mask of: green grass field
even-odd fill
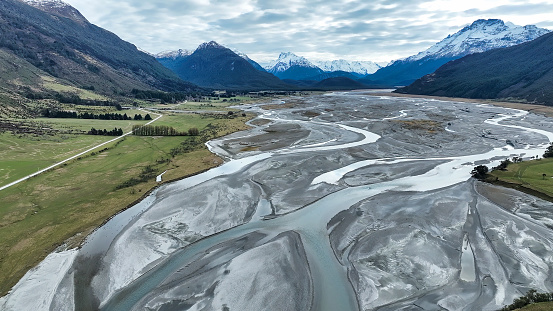
[[[79,134],[74,134],[84,131],[88,131],[93,127],[97,129],[105,129],[122,128],[125,133],[130,131],[134,124],[146,124],[146,121],[89,120],[81,119],[65,119],[40,118],[32,120],[37,123],[33,126],[59,130],[61,134],[49,135],[18,134],[14,135],[8,132],[0,134],[0,186],[7,184],[86,150],[114,138],[110,136],[98,136]]]
[[[490,173],[493,176],[499,178],[499,180],[521,185],[534,190],[545,194],[548,196],[553,197],[553,159],[548,158],[538,160],[526,161],[519,163],[513,163],[508,166],[506,171],[501,171],[497,170]]]
[[[99,149],[109,148],[101,152],[97,151],[65,164],[0,192],[0,272],[0,296],[5,294],[27,271],[38,263],[58,246],[64,243],[76,246],[94,229],[111,216],[141,197],[156,185],[155,176],[167,170],[163,177],[165,181],[180,178],[220,164],[222,160],[211,154],[204,145],[204,140],[246,128],[244,122],[251,116],[228,119],[184,114],[177,114],[161,118],[165,125],[186,129],[193,126],[201,130],[200,136],[162,137],[148,137],[130,136]],[[0,134],[5,146],[17,146],[19,153],[12,149],[3,152],[2,160],[9,158],[15,163],[21,160],[21,164],[10,164],[16,169],[33,165],[48,158],[74,153],[75,148],[94,142],[80,140],[76,141],[46,142],[40,148],[35,141]],[[87,127],[92,124],[74,124],[77,120],[64,119],[61,123],[68,122],[68,126]],[[188,147],[177,152],[172,152],[183,144]],[[86,139],[97,138],[93,136],[82,135]],[[29,160],[23,162],[21,156],[27,156]],[[43,152],[31,153],[37,148]],[[143,179],[144,172],[150,173]]]

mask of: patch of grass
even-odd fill
[[[162,126],[169,126],[174,128],[179,131],[186,131],[190,128],[194,127],[201,131],[205,129],[209,124],[219,126],[220,135],[225,135],[232,132],[248,128],[243,124],[254,116],[249,114],[245,117],[240,114],[235,114],[231,117],[225,114],[199,114],[177,113],[171,113],[166,115],[155,123],[155,125]]]
[[[197,101],[186,101],[174,103],[150,105],[150,104],[142,102],[145,106],[149,106],[155,108],[164,110],[207,111],[214,111],[229,110],[228,107],[233,106],[251,103],[258,100],[247,96],[237,96],[233,98],[222,98],[210,100]]]
[[[262,109],[267,110],[271,110],[284,109],[293,108],[297,106],[297,103],[295,102],[285,102],[287,103],[279,104],[269,104],[261,106]]]
[[[553,310],[553,302],[541,302],[543,303],[538,303],[532,304],[516,310],[525,311],[549,311]]]
[[[37,118],[36,121],[43,122],[47,126],[55,129],[66,130],[76,130],[83,131],[87,132],[93,127],[97,129],[112,129],[115,127],[123,129],[125,133],[130,131],[133,125],[138,125],[145,124],[145,121],[123,120],[111,120],[89,119],[56,118]],[[146,113],[142,113],[143,117]],[[128,112],[127,115],[131,115]],[[154,118],[154,115],[151,116]]]
[[[42,81],[43,79],[42,85],[45,89],[50,90],[57,92],[64,93],[72,93],[78,96],[83,99],[98,100],[108,100],[105,96],[100,95],[91,91],[59,83],[57,80],[49,76],[42,76]]]
[[[505,171],[496,170],[491,172],[490,175],[497,178],[501,181],[523,186],[530,189],[543,193],[550,197],[553,197],[553,159],[549,158],[539,159],[540,160],[525,161],[518,163],[510,163]]]
[[[31,135],[20,135],[16,136],[8,133],[0,134],[0,186],[7,184],[69,157],[108,140],[114,137],[109,137],[86,135],[63,135],[34,137]]]
[[[397,122],[397,123],[401,124],[401,126],[410,130],[421,130],[425,131],[429,133],[434,133],[439,131],[443,131],[444,129],[443,125],[439,122],[431,120],[393,120],[393,122]]]
[[[247,146],[245,147],[240,150],[241,152],[254,151],[258,150],[261,147],[257,146]]]
[[[209,152],[204,144],[206,140],[248,127],[243,124],[249,117],[222,118],[213,116],[189,115],[180,114],[161,119],[168,125],[188,128],[191,124],[201,129],[200,136],[172,137],[155,137],[129,136],[84,156],[0,192],[0,272],[0,296],[4,295],[28,270],[37,264],[56,248],[66,242],[71,240],[71,246],[76,246],[94,229],[110,217],[141,197],[156,185],[155,176],[167,170],[163,177],[164,181],[174,180],[221,164],[222,160]],[[44,146],[43,152],[58,155],[59,151],[52,151],[52,146]],[[24,154],[34,147],[24,142],[21,147]],[[28,161],[40,161],[41,156],[37,154]],[[18,157],[9,152],[5,153],[14,159]],[[124,185],[129,181],[134,179],[139,181]],[[69,143],[64,150],[72,150]]]
[[[0,133],[0,186],[14,181],[86,150],[94,146],[115,138],[106,136],[85,135],[91,128],[104,129],[122,128],[125,133],[130,131],[134,124],[145,124],[145,121],[94,120],[82,119],[61,119],[39,118],[31,121],[24,120],[31,127],[50,129],[52,134],[20,134],[14,135],[8,132]]]

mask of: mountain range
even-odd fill
[[[553,43],[553,33],[549,33],[534,40],[511,47],[491,50],[486,52],[472,54],[448,63],[444,65],[434,72],[417,80],[413,84],[397,90],[397,92],[415,94],[488,99],[492,98],[524,100],[531,103],[553,105]]]
[[[341,59],[337,60],[327,61],[318,61],[314,63],[325,72],[332,72],[341,71],[351,73],[355,75],[362,76],[373,73],[383,67],[374,62],[368,61],[353,61],[351,62]]]
[[[483,52],[494,49],[507,47],[519,44],[535,39],[549,32],[549,30],[536,27],[532,25],[524,26],[517,26],[510,23],[506,23],[498,19],[479,19],[454,34],[448,36],[428,49],[415,55],[404,59],[398,60],[368,76],[365,79],[372,82],[389,85],[407,85],[419,78],[434,71],[448,62],[470,54]]]
[[[314,63],[303,57],[290,52],[284,52],[279,55],[278,59],[268,62],[264,67],[267,71],[272,73],[281,79],[300,80],[306,80],[321,81],[330,77],[339,77],[341,76],[355,79],[373,73],[382,67],[375,63],[368,61],[356,61],[350,62],[342,59],[329,61],[319,61]]]
[[[550,65],[549,31],[535,26],[518,26],[495,19],[478,20],[442,40],[426,50],[410,57],[395,61],[383,68],[372,62],[352,62],[341,60],[314,62],[290,52],[281,53],[278,58],[263,67],[243,53],[212,42],[203,43],[194,51],[181,50],[151,55],[122,40],[114,34],[92,24],[77,10],[61,0],[1,0],[0,8],[0,96],[4,104],[17,94],[25,96],[43,92],[56,92],[60,84],[67,88],[93,90],[99,94],[120,96],[135,90],[144,90],[192,92],[206,92],[201,88],[243,90],[327,89],[358,88],[379,85],[404,85],[417,81],[400,92],[482,98],[512,97],[540,103],[551,103],[548,89]]]

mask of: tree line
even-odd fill
[[[143,125],[145,126],[137,125],[132,126],[132,134],[139,136],[196,136],[200,133],[197,128],[191,128],[187,131],[179,131],[172,127],[168,126],[161,126]]]
[[[94,135],[113,136],[119,136],[123,135],[123,131],[120,127],[119,129],[115,128],[112,130],[108,131],[105,129],[101,130],[99,129],[91,128],[91,130],[86,133],[89,135]]]
[[[198,93],[180,92],[163,92],[159,91],[143,90],[133,89],[131,92],[133,96],[138,99],[158,99],[164,102],[172,102],[183,101],[188,99],[197,97],[202,96]]]
[[[125,112],[124,114],[116,113],[111,113],[97,114],[85,112],[86,113],[80,113],[69,111],[60,111],[56,110],[50,111],[49,109],[45,109],[42,115],[47,118],[63,118],[86,119],[114,120],[152,120],[151,116],[147,113],[144,117],[140,114],[135,114],[134,117],[128,116]]]

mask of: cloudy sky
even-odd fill
[[[161,1],[143,0],[64,0],[78,9],[90,22],[114,32],[122,38],[149,52],[155,53],[166,50],[194,49],[203,42],[214,40],[226,46],[238,49],[257,61],[264,62],[277,58],[281,51],[290,51],[313,60],[337,59],[364,60],[383,62],[405,57],[418,53],[477,19],[484,18],[498,18],[520,25],[534,24],[541,27],[553,30],[553,0],[437,0],[429,1],[407,0],[241,0],[165,0]]]

